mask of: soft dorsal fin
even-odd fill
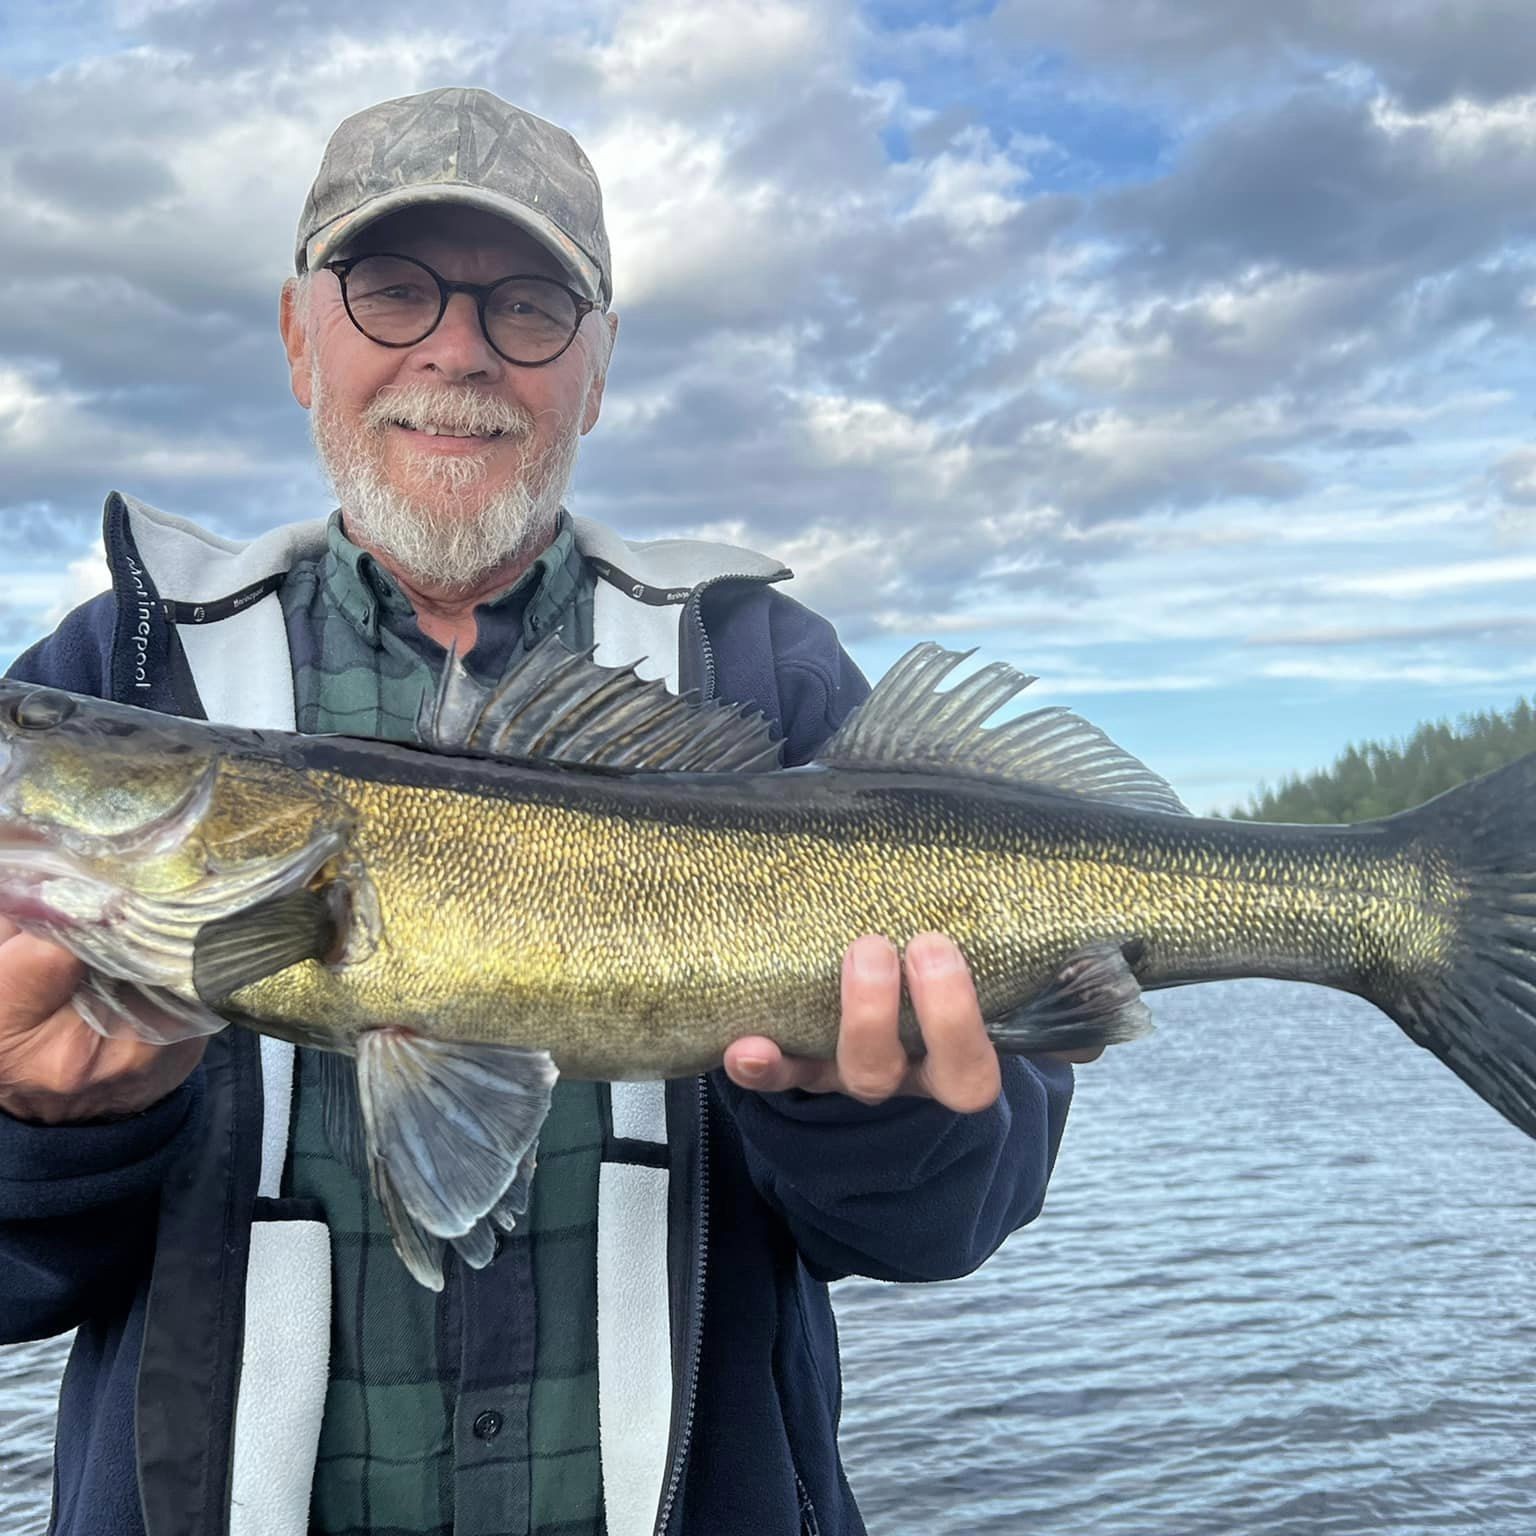
[[[1169,785],[1096,727],[1062,707],[1045,708],[988,729],[986,720],[1036,679],[1004,663],[992,663],[947,690],[939,690],[944,679],[974,652],[949,651],[931,642],[913,647],[880,679],[871,694],[818,753],[817,761],[829,765],[936,771],[1032,784],[1139,809],[1190,814]]]
[[[764,716],[736,707],[672,695],[660,681],[641,681],[632,666],[612,668],[566,650],[557,635],[550,635],[520,656],[493,690],[478,685],[455,655],[450,653],[436,697],[424,697],[417,730],[423,744],[445,750],[467,748],[503,756],[542,759],[644,772],[757,772],[779,767],[779,747]]]

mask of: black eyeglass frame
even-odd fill
[[[586,316],[602,307],[597,301],[586,298],[566,284],[542,274],[512,274],[487,285],[449,280],[419,259],[398,253],[370,251],[360,256],[325,262],[321,269],[336,274],[347,315],[356,329],[374,344],[395,349],[402,349],[418,345],[434,332],[440,324],[452,295],[465,292],[475,300],[481,331],[488,345],[504,360],[516,367],[543,367],[559,359],[572,345]],[[436,282],[439,293],[439,311],[430,324],[412,340],[397,342],[382,341],[365,329],[352,310],[347,283],[351,271],[362,262],[376,257],[406,261],[423,270]],[[544,283],[563,290],[570,296],[576,307],[576,317],[569,337],[559,349],[548,357],[532,362],[510,357],[493,341],[487,321],[486,308],[492,294],[507,283],[529,281]]]

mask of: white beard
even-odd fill
[[[424,500],[404,494],[384,477],[382,434],[396,418],[425,418],[466,431],[497,431],[529,442],[535,426],[530,413],[478,392],[416,386],[382,392],[365,410],[360,430],[336,421],[317,370],[312,375],[311,433],[320,461],[337,497],[349,537],[384,553],[412,583],[447,590],[464,589],[551,536],[578,456],[579,433],[573,429],[525,467],[518,479],[497,489],[475,492],[487,475],[489,455],[413,454],[413,467],[441,493]]]

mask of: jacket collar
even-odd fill
[[[209,604],[264,578],[287,570],[300,558],[322,558],[330,548],[331,519],[315,519],[279,526],[248,542],[229,540],[126,494],[114,492],[108,497],[106,511],[109,522],[116,516],[125,519],[141,559],[161,598],[178,603]],[[683,539],[631,542],[592,518],[570,517],[569,523],[576,548],[606,579],[623,588],[622,578],[629,577],[629,597],[680,604],[699,584],[729,578],[781,582],[792,573],[776,559],[742,547],[708,541]]]

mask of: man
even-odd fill
[[[79,1327],[58,1421],[57,1530],[62,1533],[569,1533],[846,1533],[863,1529],[836,1454],[839,1375],[826,1280],[848,1273],[926,1280],[968,1272],[1039,1208],[1070,1096],[1070,1068],[1055,1060],[1000,1062],[986,1037],[963,958],[938,934],[909,943],[903,965],[928,1053],[912,1066],[896,1034],[903,959],[878,935],[849,948],[836,1062],[786,1059],[766,1036],[738,1040],[710,1078],[662,1085],[560,1083],[542,1138],[528,1217],[483,1270],[453,1262],[440,1297],[411,1281],[391,1250],[383,1217],[320,1115],[314,1054],[238,1031],[162,1047],[92,1034],[70,1003],[82,969],[63,951],[7,927],[0,950],[0,1314],[11,1340]],[[637,547],[561,508],[579,437],[597,424],[616,324],[599,186],[570,135],[481,91],[441,90],[367,109],[336,130],[306,205],[280,319],[292,380],[339,501],[339,514],[237,547],[115,494],[105,522],[115,585],[19,660],[13,675],[154,707],[256,725],[406,738],[450,647],[486,682],[547,633],[699,692],[761,707],[782,731],[786,761],[806,761],[868,689],[826,623],[772,588],[788,572],[752,552],[678,541]]]

